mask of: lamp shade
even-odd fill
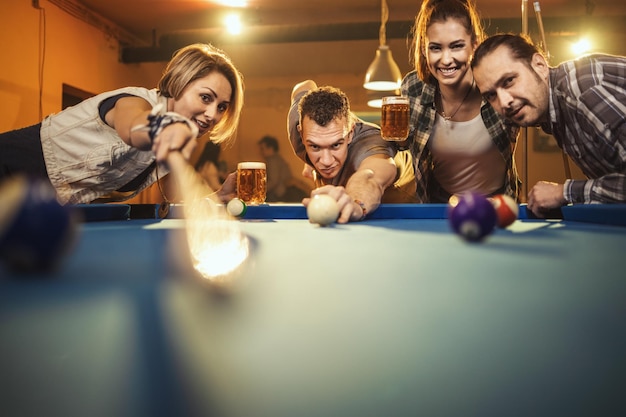
[[[389,91],[397,89],[400,87],[402,79],[402,75],[398,66],[393,59],[391,51],[387,45],[380,45],[377,50],[373,61],[368,68],[365,77],[364,86],[366,89],[380,91]]]

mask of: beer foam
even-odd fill
[[[404,104],[408,103],[408,97],[404,96],[385,96],[387,97],[383,97],[383,104]]]
[[[266,169],[266,164],[263,162],[242,162],[238,163],[238,169]]]

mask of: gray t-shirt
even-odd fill
[[[369,123],[355,117],[356,122],[353,139],[348,148],[348,155],[345,163],[341,171],[332,181],[332,185],[339,186],[345,186],[348,180],[354,173],[365,158],[374,155],[381,154],[393,158],[396,154],[396,150],[393,144],[381,138],[379,127],[374,124]],[[299,121],[298,104],[306,92],[305,90],[295,97],[288,114],[288,133],[290,142],[295,153],[300,159],[311,166],[313,165],[306,155],[306,151],[300,134],[297,128]]]

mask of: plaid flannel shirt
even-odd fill
[[[419,202],[426,203],[435,202],[430,194],[443,195],[449,194],[434,180],[432,156],[428,143],[436,119],[435,101],[436,86],[421,81],[417,75],[416,71],[412,71],[403,78],[401,89],[403,95],[409,96],[411,111],[411,132],[408,146],[413,157],[416,185],[416,197]],[[506,168],[503,192],[518,201],[521,182],[517,173],[513,156],[515,145],[519,131],[518,127],[506,123],[488,103],[483,100],[481,107],[481,115],[484,123],[494,143],[500,152],[506,163]]]
[[[550,70],[550,122],[541,126],[546,133],[553,134],[558,143],[589,179],[585,180],[565,180],[564,197],[569,203],[607,203],[626,202],[626,57],[595,54],[565,62]]]

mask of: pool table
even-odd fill
[[[235,221],[251,242],[250,256],[227,289],[216,290],[190,268],[184,241],[181,207],[173,206],[163,220],[144,207],[134,217],[132,207],[117,206],[118,213],[107,217],[96,207],[81,207],[83,217],[76,245],[55,274],[23,277],[0,269],[0,414],[4,416],[122,417],[165,416],[609,416],[626,415],[626,206],[564,207],[561,219],[534,220],[521,205],[520,219],[507,229],[498,229],[482,243],[468,243],[449,231],[444,205],[383,205],[364,222],[321,227],[308,223],[302,205],[277,205],[250,207],[244,218]]]

